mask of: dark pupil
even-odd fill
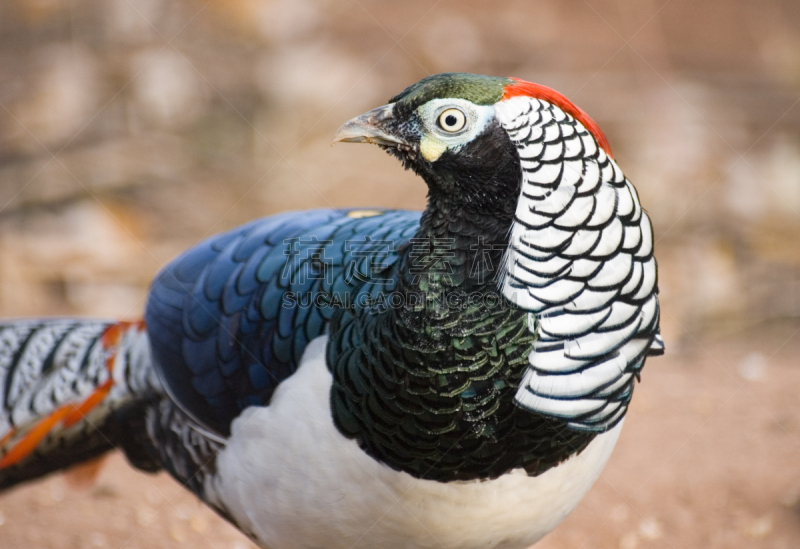
[[[455,115],[451,114],[445,117],[445,125],[449,127],[455,126],[457,122],[457,119]]]

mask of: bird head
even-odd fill
[[[522,175],[520,151],[525,148],[526,142],[515,135],[514,118],[508,112],[526,108],[524,101],[542,101],[560,113],[562,117],[572,123],[577,121],[582,132],[593,139],[600,148],[610,153],[606,138],[596,124],[582,111],[562,95],[547,87],[511,78],[485,76],[461,73],[445,73],[427,77],[412,85],[384,105],[352,119],[341,126],[334,138],[334,142],[363,142],[376,144],[401,160],[405,168],[413,170],[426,181],[432,198],[443,198],[466,207],[476,207],[489,214],[513,215],[519,194]],[[539,124],[540,129],[559,121],[557,115],[528,120],[529,125]],[[541,131],[543,140],[548,138]]]

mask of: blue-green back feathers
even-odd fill
[[[167,266],[154,280],[147,305],[146,318],[155,364],[169,392],[185,410],[211,429],[227,435],[230,423],[246,406],[267,404],[278,384],[294,372],[308,342],[322,334],[337,308],[367,306],[375,299],[389,292],[397,279],[393,274],[399,251],[419,227],[419,212],[319,210],[282,214],[258,220],[200,243]]]

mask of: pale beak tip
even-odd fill
[[[331,145],[341,142],[354,143],[371,143],[380,145],[391,146],[406,145],[403,140],[389,133],[385,128],[384,123],[392,118],[393,103],[372,110],[346,122],[338,129],[332,140]]]
[[[333,138],[331,142],[331,146],[336,143],[345,142],[355,143],[359,142],[363,142],[365,140],[364,136],[360,135],[351,131],[345,126],[348,126],[348,122],[341,127],[337,131]]]
[[[376,130],[367,124],[358,117],[344,123],[336,132],[333,137],[332,144],[342,142],[356,143],[368,141],[368,134]]]

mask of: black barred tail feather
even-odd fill
[[[114,322],[93,320],[49,319],[6,321],[0,325],[0,484],[0,490],[95,457],[114,447],[123,446],[129,459],[141,467],[148,470],[148,456],[140,455],[146,447],[137,441],[146,436],[144,409],[159,391],[159,384],[150,362],[149,344],[143,323]]]

